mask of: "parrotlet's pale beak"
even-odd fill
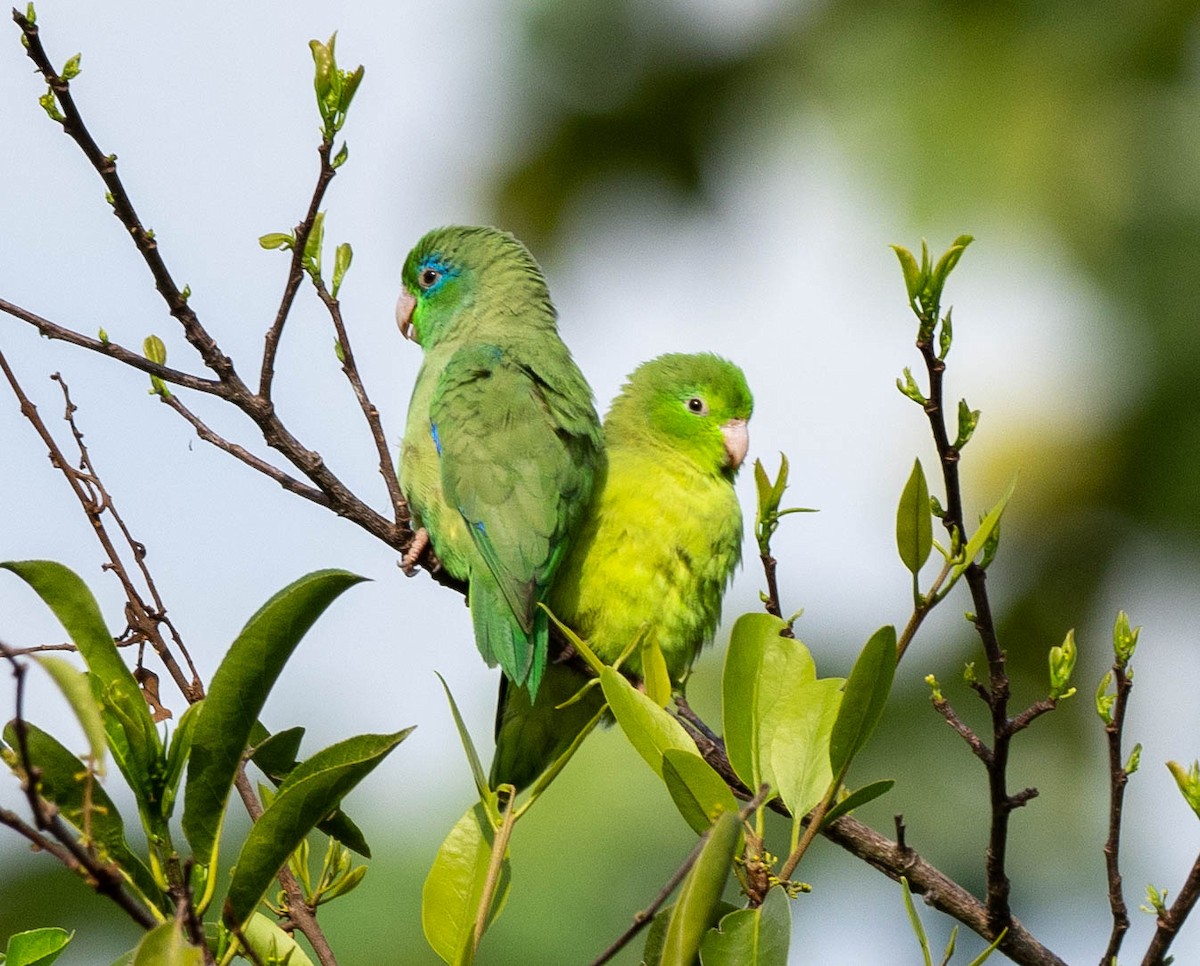
[[[396,305],[396,318],[402,336],[420,344],[412,323],[412,316],[417,304],[417,298],[406,290],[402,289]]]
[[[739,468],[747,453],[749,444],[748,424],[747,419],[732,419],[720,427],[725,449],[729,458],[730,466],[734,469]]]

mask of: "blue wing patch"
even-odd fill
[[[438,456],[440,457],[442,453],[442,449],[438,433],[437,423],[431,423],[431,434]]]

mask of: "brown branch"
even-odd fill
[[[70,83],[55,71],[41,43],[39,29],[16,9],[11,14],[24,35],[27,53],[53,92],[61,109],[63,131],[75,142],[106,185],[114,214],[123,225],[153,277],[156,288],[166,303],[170,313],[182,326],[185,337],[197,350],[205,364],[223,382],[240,381],[236,375],[232,361],[224,354],[201,324],[172,278],[158,250],[158,243],[152,232],[145,229],[117,172],[117,156],[103,153],[86,127],[71,94]]]
[[[62,341],[93,351],[151,375],[155,375],[167,382],[181,387],[229,399],[229,388],[220,381],[203,378],[150,361],[141,354],[113,342],[90,337],[51,321],[27,309],[0,298],[0,311],[34,326],[42,336],[48,339]]]
[[[1166,955],[1172,942],[1200,896],[1200,856],[1198,856],[1192,867],[1185,883],[1169,910],[1157,917],[1157,927],[1142,962],[1142,966],[1162,966],[1167,960]]]
[[[203,696],[203,689],[193,667],[190,681],[180,667],[159,631],[160,620],[165,619],[165,611],[155,591],[156,608],[146,605],[125,566],[121,554],[107,529],[103,518],[105,513],[115,514],[112,500],[95,472],[74,419],[69,393],[61,378],[56,379],[63,388],[68,421],[80,450],[81,468],[75,468],[65,455],[43,421],[35,405],[25,393],[4,355],[0,351],[0,367],[20,405],[20,411],[47,447],[51,464],[62,473],[83,510],[108,560],[106,567],[116,575],[126,596],[129,627],[134,640],[149,640],[183,694],[192,702]],[[144,557],[144,547],[135,541],[122,522],[121,528],[136,559]]]
[[[1105,966],[1115,961],[1130,923],[1119,865],[1120,845],[1124,795],[1128,779],[1122,754],[1122,740],[1126,710],[1133,680],[1126,672],[1126,665],[1118,659],[1112,664],[1116,691],[1111,720],[1106,722],[1105,731],[1109,762],[1109,781],[1110,791],[1108,835],[1103,850],[1105,861],[1109,902],[1113,923],[1108,943],[1100,962]]]
[[[293,926],[308,939],[322,966],[337,966],[337,959],[317,920],[315,909],[308,905],[300,885],[286,863],[278,872],[278,880],[287,898],[287,913]],[[263,813],[262,807],[246,773],[244,765],[239,768],[234,784],[252,821],[257,821]]]
[[[913,892],[923,895],[927,904],[953,918],[991,943],[1000,932],[992,932],[986,905],[923,858],[909,845],[892,841],[851,816],[842,816],[820,830],[822,835],[896,882],[906,876]],[[734,772],[725,752],[723,742],[683,701],[680,716],[685,727],[694,738],[703,757],[726,782],[737,797],[744,800],[751,795]],[[1065,966],[1064,961],[1034,938],[1016,918],[1012,918],[999,949],[1016,962],[1029,966]],[[789,819],[792,814],[777,797],[766,802],[767,807]]]
[[[1006,668],[1006,655],[999,642],[987,592],[985,569],[970,561],[964,573],[974,606],[974,626],[983,646],[989,669],[989,682],[985,697],[991,713],[993,738],[989,759],[985,761],[988,778],[991,818],[986,859],[987,904],[989,928],[993,937],[1013,923],[1009,901],[1011,884],[1006,871],[1006,858],[1009,817],[1015,805],[1007,790],[1007,767],[1012,733],[1007,711],[1010,689]],[[943,524],[953,540],[956,534],[965,546],[970,537],[964,522],[959,471],[960,450],[949,441],[944,414],[944,360],[938,357],[933,344],[937,307],[932,305],[927,318],[924,314],[916,345],[926,365],[930,388],[924,407],[939,457],[946,496]]]
[[[326,508],[333,508],[330,498],[320,490],[306,484],[251,453],[242,446],[226,439],[214,431],[175,395],[162,396],[162,402],[172,408],[192,426],[198,437],[232,456],[258,472],[277,482],[282,488]]]
[[[356,364],[341,312],[340,302],[327,291],[323,283],[318,278],[314,283],[320,298],[327,308],[334,326],[341,351],[343,371],[350,383],[371,433],[378,454],[380,470],[394,511],[396,524],[405,528],[409,527],[411,516],[399,486],[399,479],[377,409],[369,399]]]
[[[294,240],[288,274],[279,308],[265,338],[259,385],[259,395],[270,399],[274,374],[275,360],[283,329],[304,276],[303,263],[305,249],[317,217],[325,193],[336,172],[331,163],[332,139],[324,138],[318,149],[320,164],[318,179],[305,217],[293,232]]]
[[[932,702],[934,707],[943,717],[949,726],[958,733],[968,745],[977,758],[986,766],[990,768],[993,760],[992,752],[971,728],[962,721],[947,700],[943,698],[933,697]]]

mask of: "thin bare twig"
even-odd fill
[[[1111,719],[1106,722],[1105,730],[1109,764],[1110,801],[1108,834],[1103,851],[1105,860],[1109,902],[1113,923],[1106,949],[1100,961],[1101,966],[1108,966],[1115,961],[1130,923],[1127,906],[1124,898],[1119,859],[1124,794],[1128,779],[1122,754],[1122,741],[1125,716],[1133,679],[1127,674],[1125,663],[1118,659],[1112,667],[1116,690]]]

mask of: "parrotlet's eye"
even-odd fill
[[[691,413],[699,415],[708,415],[708,408],[704,401],[699,397],[694,396],[688,399],[686,403],[688,409]]]
[[[427,290],[436,284],[441,277],[441,273],[436,269],[431,267],[427,267],[420,272],[418,279],[418,283],[422,290]]]

